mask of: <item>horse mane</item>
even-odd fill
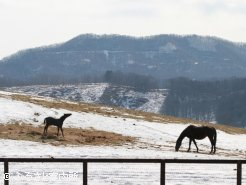
[[[188,126],[188,127],[183,130],[177,140],[177,143],[182,141],[184,138],[184,136],[185,138],[187,134],[187,130],[191,127],[193,126],[191,125]]]

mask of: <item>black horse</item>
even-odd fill
[[[195,125],[191,125],[184,129],[183,131],[180,135],[176,142],[175,150],[178,151],[182,143],[182,140],[186,137],[190,138],[189,139],[189,147],[187,152],[191,151],[190,150],[191,142],[193,141],[197,149],[197,153],[198,152],[198,148],[195,139],[196,139],[200,140],[205,138],[208,137],[211,143],[211,152],[209,153],[215,153],[216,151],[216,147],[217,133],[215,128],[211,127],[203,126],[199,127],[193,126]]]
[[[58,119],[56,119],[52,117],[48,117],[44,119],[44,123],[45,125],[43,133],[44,136],[45,132],[47,134],[48,127],[51,125],[57,126],[58,131],[57,134],[58,137],[59,133],[59,129],[61,130],[62,134],[63,138],[64,137],[63,130],[62,128],[64,120],[68,117],[72,115],[73,114],[68,113],[70,114],[65,114]]]

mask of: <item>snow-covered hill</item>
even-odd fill
[[[64,131],[66,134],[66,128],[70,127],[100,130],[117,133],[122,135],[136,137],[137,141],[131,144],[128,143],[117,146],[109,146],[105,145],[93,146],[54,146],[47,144],[28,141],[20,141],[0,139],[0,146],[1,150],[0,157],[76,157],[91,158],[93,157],[100,158],[171,158],[210,159],[245,159],[246,149],[245,141],[246,136],[242,134],[230,134],[218,129],[217,151],[215,155],[209,155],[210,143],[208,139],[201,140],[197,142],[201,153],[195,153],[195,147],[192,145],[192,152],[187,153],[188,139],[184,140],[180,152],[174,152],[175,142],[180,133],[191,123],[182,123],[182,121],[175,123],[173,121],[153,122],[148,121],[143,117],[136,115],[138,119],[134,119],[124,112],[119,116],[113,116],[115,109],[102,106],[97,109],[100,114],[88,111],[72,111],[71,107],[77,103],[64,102],[64,107],[59,108],[46,106],[39,102],[50,102],[55,105],[56,100],[38,97],[31,97],[32,103],[30,103],[28,98],[19,98],[14,94],[0,91],[0,124],[9,124],[14,122],[30,124],[34,126],[40,126],[46,116],[60,117],[64,113],[69,112],[73,115],[67,119],[64,124]],[[156,164],[89,164],[89,184],[98,185],[106,185],[110,184],[121,185],[155,185],[159,184],[159,170],[160,166]],[[208,164],[198,165],[192,164],[182,165],[168,164],[166,170],[168,184],[176,185],[180,184],[184,185],[197,184],[236,184],[236,176],[235,165],[218,165]],[[21,171],[34,173],[37,172],[52,172],[63,173],[76,172],[81,180],[81,164],[68,164],[64,165],[60,164],[11,164],[11,172],[16,173]],[[68,182],[49,181],[40,181],[36,184],[67,184]],[[76,180],[68,184],[79,184]],[[110,110],[112,114],[106,115]],[[32,183],[25,181],[26,185]],[[246,169],[243,166],[243,173]],[[245,177],[245,172],[242,176]]]
[[[69,85],[63,85],[55,86],[49,85],[25,86],[6,88],[4,90],[12,92],[19,92],[31,95],[35,95],[60,99],[78,102],[93,103],[115,106],[123,107],[123,108],[139,110],[149,112],[159,113],[161,107],[164,102],[165,98],[167,94],[167,90],[163,89],[158,89],[142,92],[128,86],[120,86],[112,85],[105,83],[87,83],[89,84]]]

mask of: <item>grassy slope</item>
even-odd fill
[[[128,118],[145,120],[151,122],[156,121],[154,122],[167,123],[186,123],[198,125],[203,125],[212,126],[218,129],[228,133],[235,134],[246,134],[246,129],[233,127],[225,125],[219,124],[213,124],[206,122],[202,122],[189,119],[180,118],[169,116],[152,113],[147,113],[147,112],[125,109],[124,109],[116,107],[108,107],[96,104],[78,103],[74,103],[70,102],[51,99],[47,99],[30,96],[26,95],[14,94],[10,96],[12,99],[27,102],[33,103],[39,105],[50,108],[59,108],[66,109],[71,111],[84,112],[90,112],[102,115],[118,117],[123,117]]]

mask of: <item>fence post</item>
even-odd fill
[[[88,171],[87,170],[87,162],[83,162],[83,185],[88,185],[88,180],[87,177],[88,179],[87,175]]]
[[[9,177],[10,177],[8,173],[9,173],[9,169],[8,160],[4,160],[4,185],[9,185]]]
[[[241,185],[242,181],[241,183],[242,179],[242,163],[239,161],[237,161],[237,185]]]
[[[165,185],[165,163],[163,160],[161,163],[160,177],[160,185]]]

